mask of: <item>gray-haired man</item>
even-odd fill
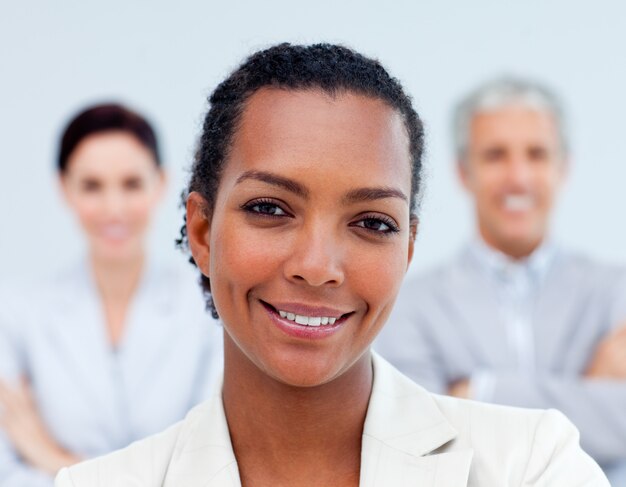
[[[405,284],[389,322],[377,343],[377,349],[406,374],[433,391],[514,406],[560,409],[579,427],[583,447],[606,469],[614,485],[626,485],[626,274],[620,269],[600,264],[562,248],[549,238],[549,223],[553,205],[567,173],[567,147],[560,104],[552,92],[528,80],[498,79],[479,87],[458,105],[454,123],[459,175],[464,186],[473,198],[478,228],[477,236],[454,261]]]

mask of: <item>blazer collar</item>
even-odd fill
[[[473,450],[443,451],[446,445],[456,437],[457,433],[439,409],[430,394],[400,373],[379,356],[373,353],[374,382],[364,428],[362,444],[360,487],[405,486],[466,487]],[[163,486],[176,487],[182,485],[189,487],[241,487],[240,480],[221,398],[221,394],[217,393],[209,400],[192,410],[184,421]]]
[[[241,487],[236,459],[233,451],[221,396],[221,383],[215,395],[190,411],[183,423],[164,482],[162,487]]]
[[[439,409],[431,394],[404,376],[378,355],[373,352],[374,382],[363,433],[360,487],[381,487],[391,485],[395,487],[414,486],[463,487],[467,485],[473,451],[469,449],[449,452],[445,450],[458,434]]]

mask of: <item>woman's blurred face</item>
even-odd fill
[[[210,278],[213,297],[227,333],[227,346],[278,381],[291,385],[312,386],[329,382],[349,369],[368,348],[388,316],[412,254],[414,226],[410,225],[411,170],[408,139],[401,115],[380,100],[348,93],[332,98],[322,92],[263,89],[252,95],[246,107],[219,185],[216,204],[209,226],[200,211],[201,197],[193,193],[188,204],[189,239],[197,263]]]
[[[164,179],[162,172],[157,166],[152,153],[131,134],[119,131],[112,131],[90,135],[80,142],[69,158],[66,172],[61,177],[63,190],[69,205],[76,214],[88,239],[92,256],[111,261],[121,261],[141,255],[146,231],[151,217],[163,191]]]

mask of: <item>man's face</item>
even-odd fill
[[[550,216],[557,192],[565,177],[566,165],[557,127],[553,116],[548,112],[521,106],[514,105],[477,114],[472,120],[466,158],[459,165],[460,176],[465,187],[474,197],[480,233],[487,244],[515,258],[521,258],[530,254],[542,241],[546,235]]]

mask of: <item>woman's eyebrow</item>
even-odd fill
[[[268,172],[262,171],[247,171],[238,177],[236,184],[238,184],[246,180],[252,179],[260,181],[280,187],[295,194],[304,198],[308,198],[309,194],[309,190],[299,183],[291,179]]]
[[[349,191],[343,198],[343,202],[347,204],[388,198],[398,198],[403,200],[408,203],[408,197],[403,192],[398,189],[389,187],[367,187],[365,188],[360,188]]]

